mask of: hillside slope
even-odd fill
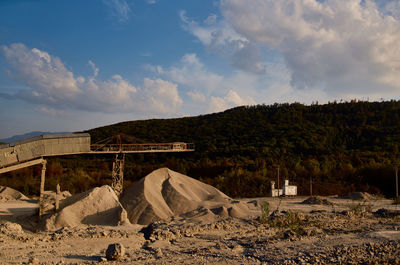
[[[395,190],[394,169],[399,161],[398,147],[400,139],[400,101],[378,102],[352,102],[305,106],[301,104],[278,104],[267,106],[263,105],[234,108],[221,113],[173,119],[159,119],[125,122],[97,128],[87,131],[91,134],[93,143],[120,133],[136,137],[138,141],[155,142],[169,142],[182,141],[195,143],[197,151],[188,153],[146,154],[132,154],[126,156],[125,173],[126,185],[145,176],[157,168],[166,167],[212,185],[231,197],[268,196],[271,180],[277,181],[277,168],[280,168],[280,184],[285,178],[298,185],[298,193],[306,195],[310,192],[310,179],[313,184],[313,193],[322,195],[339,194],[346,194],[351,191],[365,191],[393,196]],[[110,180],[113,157],[109,155],[99,156],[88,155],[57,158],[49,158],[46,183],[46,188],[54,190],[55,184],[60,183],[62,188],[73,192],[80,192],[94,186],[110,184]],[[40,168],[33,167],[4,175],[0,179],[0,185],[10,186],[22,191],[26,194],[33,194],[38,192]],[[128,142],[136,139],[131,137]]]
[[[269,106],[262,105],[249,107],[239,107],[215,114],[175,119],[160,119],[125,122],[98,128],[88,131],[95,141],[120,133],[130,135],[153,142],[163,142],[180,141],[193,142],[197,145],[195,154],[160,156],[148,155],[146,159],[141,159],[142,166],[146,167],[147,162],[159,164],[175,164],[175,169],[194,177],[200,178],[233,196],[260,195],[267,193],[269,180],[276,178],[276,166],[280,166],[282,176],[298,183],[301,193],[308,193],[308,181],[311,176],[314,180],[314,191],[322,193],[346,192],[352,189],[362,189],[391,195],[392,191],[386,185],[392,186],[393,165],[397,159],[398,145],[400,138],[400,101],[380,102],[353,102],[306,106],[301,104],[277,104]]]
[[[182,141],[195,142],[200,151],[204,152],[208,155],[215,153],[231,154],[234,152],[261,151],[267,148],[278,149],[302,155],[354,151],[392,151],[400,138],[400,102],[396,101],[389,102],[354,102],[348,103],[306,106],[299,104],[277,104],[270,106],[239,107],[220,113],[187,118],[150,120],[125,122],[89,130],[93,141],[99,140],[115,134],[122,133],[155,142]]]

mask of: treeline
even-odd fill
[[[89,130],[93,143],[117,134],[130,135],[148,142],[194,142],[197,151],[190,153],[148,154],[127,155],[125,170],[126,185],[142,177],[154,170],[164,166],[213,185],[232,197],[243,197],[266,196],[269,192],[271,179],[277,181],[277,168],[280,168],[281,184],[285,178],[297,184],[300,194],[308,194],[310,179],[313,183],[313,193],[322,195],[337,194],[346,194],[351,191],[366,191],[390,196],[394,196],[394,169],[399,160],[398,145],[400,138],[400,101],[374,102],[351,101],[342,103],[335,102],[323,105],[281,104],[238,107],[220,113],[175,119],[159,119],[125,122]],[[85,156],[87,157],[52,158],[49,163],[48,181],[49,189],[55,182],[61,182],[62,187],[77,192],[92,186],[110,182],[112,157]],[[34,168],[10,174],[1,178],[1,184],[8,181],[12,184],[20,178],[30,179],[30,174],[34,175],[31,181],[21,183],[22,191],[35,192],[29,183],[38,180]]]

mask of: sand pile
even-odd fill
[[[333,205],[333,203],[329,201],[318,196],[313,196],[308,198],[302,202],[301,203],[301,204],[318,205]]]
[[[0,186],[0,201],[19,200],[27,200],[30,199],[20,192],[14,189],[4,186]]]
[[[60,208],[59,212],[52,215],[45,221],[45,230],[56,230],[65,227],[74,227],[81,224],[100,225],[116,225],[128,222],[126,216],[126,212],[118,200],[118,198],[112,188],[106,185],[104,186],[95,188],[83,193],[69,197],[60,202]]]
[[[131,223],[146,224],[162,219],[166,220],[174,216],[183,216],[186,218],[193,218],[205,220],[212,219],[216,215],[224,217],[243,217],[248,216],[249,208],[245,203],[234,201],[230,198],[215,188],[211,186],[179,173],[166,168],[162,168],[152,172],[144,178],[136,182],[126,190],[121,198],[121,203],[127,211],[129,219]]]

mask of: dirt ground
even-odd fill
[[[0,202],[0,264],[95,264],[99,263],[110,264],[361,264],[400,264],[400,206],[392,204],[391,200],[379,199],[355,200],[332,197],[323,197],[329,204],[301,204],[307,197],[294,197],[290,198],[252,198],[240,200],[254,206],[254,215],[244,219],[227,217],[222,217],[209,221],[194,218],[188,219],[184,216],[174,217],[170,220],[156,222],[146,226],[135,225],[111,226],[83,226],[72,228],[65,228],[55,231],[44,231],[34,232],[34,227],[39,220],[33,215],[37,210],[37,203],[33,201],[10,201]],[[107,245],[120,242],[126,249],[125,257],[119,261],[104,261]],[[260,209],[266,202],[269,206],[268,210],[264,207],[264,217]],[[198,215],[202,216],[202,209],[198,209]]]

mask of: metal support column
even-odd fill
[[[399,196],[398,181],[398,167],[396,166],[395,170],[395,174],[396,182],[395,180],[396,190],[396,198],[397,200]]]
[[[58,183],[56,186],[56,194],[55,207],[55,211],[58,212],[59,208],[59,203],[61,191],[60,190],[60,186]]]
[[[124,172],[123,174],[124,168],[124,164],[125,154],[121,153],[117,153],[119,154],[116,154],[115,161],[113,162],[112,177],[112,182],[111,186],[119,198],[123,190],[123,178]]]
[[[41,217],[44,213],[44,193],[45,181],[46,167],[47,161],[45,160],[43,160],[42,165],[41,180],[40,185],[40,189],[39,206],[39,217]]]

